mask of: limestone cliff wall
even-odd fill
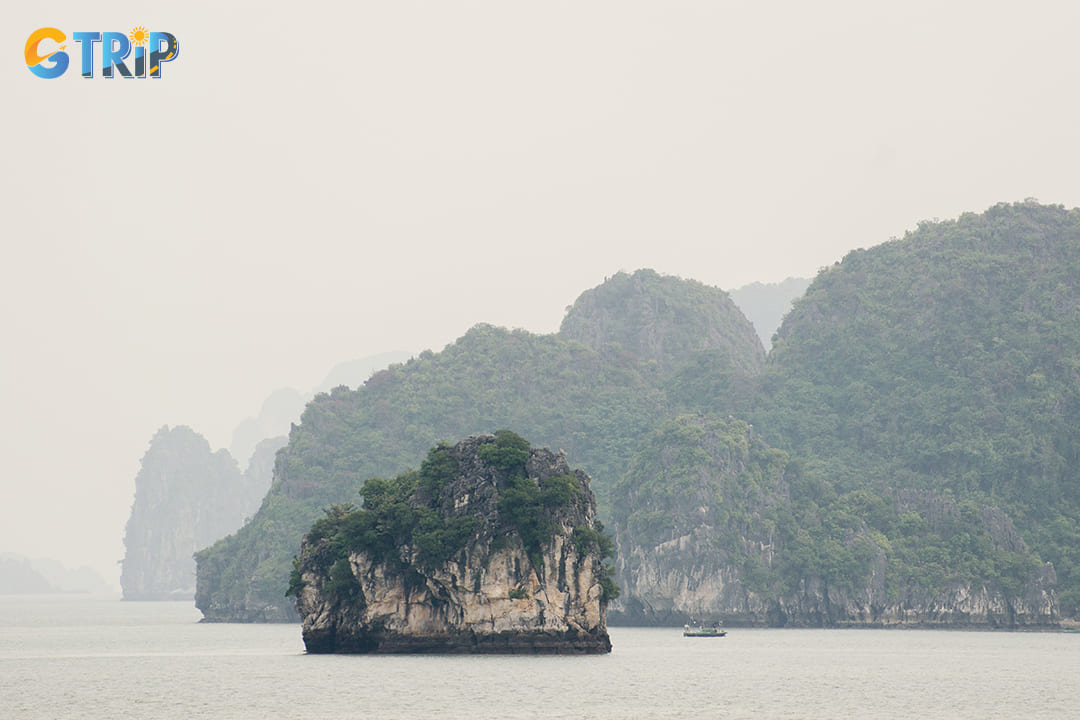
[[[686,415],[662,427],[639,454],[614,492],[617,579],[624,592],[612,606],[612,623],[678,625],[690,618],[753,625],[786,626],[1053,627],[1059,622],[1053,565],[1041,563],[1001,508],[927,489],[904,489],[878,494],[853,492],[829,506],[824,492],[790,469],[786,454],[767,447],[743,421]]]
[[[388,652],[451,651],[472,652],[594,652],[610,650],[595,557],[580,558],[574,545],[563,536],[556,539],[543,558],[543,568],[535,569],[521,544],[493,551],[489,543],[475,543],[460,560],[428,573],[401,572],[371,561],[365,554],[350,553],[349,564],[360,585],[362,599],[353,604],[335,604],[322,595],[320,574],[310,571],[303,573],[305,586],[298,599],[298,609],[303,620],[303,637],[309,652]]]
[[[813,575],[802,580],[793,592],[755,592],[746,586],[741,568],[727,562],[723,554],[715,552],[717,535],[712,527],[702,526],[685,535],[651,547],[621,547],[618,579],[624,594],[611,605],[613,624],[678,625],[691,618],[722,618],[731,625],[818,627],[858,626],[935,627],[1057,627],[1059,620],[1054,585],[1056,578],[1049,562],[1027,583],[1020,596],[1011,596],[986,584],[953,583],[941,591],[929,592],[917,586],[905,586],[891,598],[884,583],[886,561],[883,552],[873,561],[873,571],[867,585],[854,590],[832,586]],[[760,550],[763,564],[772,563],[772,549],[766,546]]]
[[[196,586],[196,564],[192,554],[238,529],[254,510],[269,484],[273,454],[285,440],[268,441],[263,451],[271,460],[262,459],[258,467],[243,476],[227,450],[213,452],[206,439],[186,426],[165,427],[155,433],[135,481],[135,498],[125,531],[125,549],[121,577],[123,597],[128,600],[185,600],[194,597]]]

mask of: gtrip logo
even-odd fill
[[[161,78],[162,64],[176,60],[179,53],[179,45],[176,37],[169,32],[150,32],[140,25],[128,33],[114,32],[74,32],[71,39],[80,46],[81,76],[89,80],[94,77],[95,55],[100,55],[101,77],[113,78],[117,72],[123,78]],[[53,79],[61,76],[68,70],[70,59],[67,50],[67,35],[57,28],[43,27],[31,33],[25,45],[25,57],[28,69],[40,78]],[[124,62],[135,50],[131,68]],[[100,53],[95,53],[95,46],[100,44]]]

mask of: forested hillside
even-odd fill
[[[273,487],[252,521],[240,531],[199,553],[196,603],[208,619],[241,621],[284,620],[294,616],[283,594],[300,537],[328,505],[356,500],[362,481],[419,465],[429,447],[442,440],[513,427],[537,443],[566,451],[574,463],[588,468],[600,506],[606,509],[607,495],[641,441],[678,403],[666,395],[673,375],[703,362],[726,369],[728,379],[762,367],[765,354],[751,326],[723,291],[642,270],[632,275],[619,274],[585,295],[569,310],[562,332],[552,336],[480,325],[440,352],[429,352],[376,374],[356,391],[341,387],[310,402],[277,462]]]
[[[690,618],[725,618],[729,623],[826,626],[853,624],[938,626],[1042,626],[1056,623],[1052,572],[1024,542],[1005,513],[979,500],[910,489],[866,487],[844,492],[833,486],[814,460],[796,461],[786,452],[768,446],[754,427],[743,421],[690,414],[667,422],[649,438],[612,494],[618,553],[618,580],[624,589],[613,622],[640,624],[680,624]]]
[[[746,601],[717,609],[732,614],[748,611],[759,621],[768,610],[788,616],[783,607],[798,607],[797,622],[830,624],[844,621],[1009,624],[1053,622],[1058,613],[1074,617],[1080,607],[1080,212],[1032,203],[999,206],[952,221],[925,223],[903,238],[851,254],[818,276],[783,324],[755,390],[741,396],[713,383],[716,374],[707,371],[682,379],[698,391],[685,397],[701,412],[751,419],[756,437],[788,455],[783,492],[763,511],[726,495],[723,516],[755,517],[760,527],[731,526],[713,517],[701,521],[712,532],[757,539],[771,553],[746,556],[746,571],[731,574],[729,581],[765,591],[772,601],[749,611]],[[653,477],[626,497],[616,518],[622,550],[641,559],[666,541],[687,535],[675,527],[657,542],[632,532],[667,489]],[[674,463],[676,475],[698,474],[715,484],[720,477],[690,462]],[[704,449],[671,440],[665,457],[691,457]],[[771,521],[777,532],[761,535],[760,520]]]
[[[861,518],[889,539],[896,553],[907,553],[926,585],[978,578],[1013,585],[1037,573],[1036,559],[1053,563],[1062,611],[1073,616],[1080,606],[1080,211],[1027,202],[998,206],[951,221],[924,223],[901,239],[852,253],[817,277],[779,331],[758,396],[740,408],[767,440],[795,456],[839,497],[866,490],[886,499],[907,491],[932,493],[964,509],[988,505],[1005,511],[1033,555],[986,547],[978,538],[961,530],[938,532],[898,516]]]

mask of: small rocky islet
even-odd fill
[[[612,650],[606,626],[607,604],[619,592],[604,561],[613,548],[596,517],[596,503],[587,473],[570,468],[563,453],[536,448],[511,431],[501,431],[431,448],[421,468],[390,480],[368,479],[363,488],[364,507],[333,505],[304,537],[289,586],[302,622],[303,639],[308,653],[514,653],[589,654]]]

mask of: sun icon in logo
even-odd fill
[[[132,43],[137,46],[143,46],[147,43],[149,34],[145,27],[141,26],[137,26],[129,33],[129,37]]]

